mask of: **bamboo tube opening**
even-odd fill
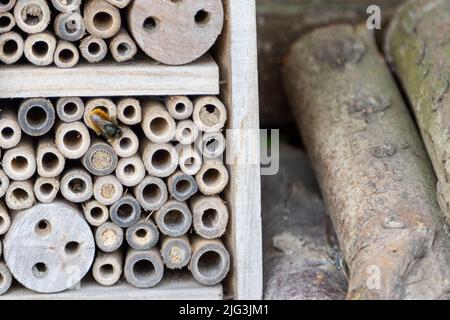
[[[60,61],[64,63],[69,63],[74,61],[75,55],[73,51],[67,48],[65,48],[59,52],[59,56],[58,57]]]
[[[58,156],[55,153],[51,152],[46,152],[42,157],[42,167],[43,167],[45,171],[52,172],[55,170],[57,170],[60,164],[60,160]]]
[[[71,130],[67,132],[66,132],[63,137],[63,142],[66,148],[72,151],[74,151],[79,150],[83,143],[82,136],[82,135],[79,131],[75,130]]]
[[[184,226],[186,220],[184,215],[181,211],[174,209],[176,210],[171,210],[164,215],[163,221],[167,228],[172,229],[179,229],[179,228]]]
[[[103,208],[97,207],[93,207],[90,211],[90,216],[96,220],[97,220],[102,218],[104,214],[104,210],[101,209]]]
[[[96,56],[100,54],[101,52],[101,46],[98,42],[92,41],[94,42],[89,43],[88,47],[88,51],[91,55]]]
[[[91,200],[83,204],[83,212],[86,219],[89,224],[95,227],[98,227],[105,223],[109,218],[109,213],[108,208],[104,205],[100,204],[97,200]]]
[[[213,187],[218,184],[221,180],[222,176],[220,171],[214,168],[211,168],[206,171],[202,177],[202,179],[204,183],[207,187]]]
[[[214,277],[219,273],[220,273],[223,268],[224,262],[221,255],[215,251],[207,251],[202,254],[198,260],[198,271],[202,276],[206,278],[210,278]]]
[[[213,209],[207,209],[203,214],[201,219],[203,224],[206,228],[215,228],[219,220],[219,214],[217,210]]]
[[[68,190],[75,194],[81,194],[85,193],[87,189],[87,185],[85,181],[83,179],[79,178],[72,178],[68,183]]]
[[[150,278],[154,277],[156,273],[156,269],[152,261],[144,259],[138,261],[133,265],[132,270],[134,277],[139,281],[146,281]]]
[[[126,220],[130,218],[134,212],[134,208],[129,204],[126,203],[122,204],[117,208],[117,214],[119,218]]]
[[[30,3],[24,5],[21,10],[20,13],[21,20],[28,26],[35,26],[39,24],[43,19],[44,15],[43,8],[37,4],[35,3]]]
[[[8,11],[14,7],[16,0],[0,0],[0,12],[4,12]]]
[[[169,168],[172,164],[172,158],[171,153],[167,150],[163,149],[159,149],[161,150],[158,150],[154,153],[153,154],[151,158],[151,163],[154,168],[158,170],[165,170]]]
[[[28,111],[26,115],[26,119],[29,125],[33,127],[40,127],[44,125],[46,123],[47,119],[47,112],[40,106],[36,105],[31,107]]]
[[[25,202],[29,200],[30,199],[30,195],[28,191],[24,188],[20,186],[13,188],[11,192],[11,196],[15,201],[20,202]]]
[[[124,108],[123,113],[124,116],[129,119],[132,119],[136,117],[138,110],[137,112],[136,106],[132,105],[129,105]]]
[[[11,16],[7,15],[4,15],[0,16],[0,29],[5,29],[9,27],[13,22]]]
[[[40,185],[39,190],[43,195],[47,195],[47,196],[51,194],[54,190],[55,189],[53,185],[49,183],[42,183],[44,184]]]
[[[17,54],[19,50],[19,45],[15,39],[8,39],[3,43],[2,50],[4,55],[8,57],[11,57]]]
[[[11,169],[12,169],[17,172],[22,172],[27,171],[30,165],[28,159],[22,156],[17,156],[11,160]]]
[[[15,132],[11,127],[4,127],[1,131],[1,133],[2,139],[7,140],[9,140],[14,136]]]
[[[164,136],[168,134],[170,130],[170,126],[168,120],[164,118],[160,117],[158,117],[153,119],[150,123],[150,129],[156,136],[160,137]]]
[[[126,151],[133,147],[133,143],[131,139],[128,137],[124,137],[119,140],[119,146],[122,150]]]
[[[159,185],[151,183],[145,186],[142,192],[142,196],[145,202],[151,204],[159,202],[163,196],[163,192],[160,187]]]
[[[40,177],[35,180],[34,190],[35,196],[37,200],[43,203],[51,203],[56,197],[59,191],[60,187],[59,180],[54,178],[47,178]]]
[[[79,110],[79,106],[74,102],[69,101],[69,102],[64,105],[63,108],[63,112],[68,115],[71,116],[75,115]]]
[[[112,16],[110,13],[103,11],[98,11],[94,16],[92,21],[95,28],[101,31],[106,31],[110,30],[113,26],[114,21]]]
[[[33,55],[39,58],[43,58],[44,57],[48,54],[49,48],[49,46],[47,42],[43,41],[36,41],[32,46],[32,51]]]

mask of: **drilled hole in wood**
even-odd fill
[[[155,30],[157,26],[158,22],[158,19],[154,17],[149,17],[144,20],[143,27],[145,30],[150,32]]]
[[[210,13],[202,9],[198,11],[195,16],[195,21],[197,24],[202,26],[207,24],[210,20]]]
[[[37,278],[44,278],[47,276],[48,272],[48,268],[46,264],[42,262],[38,262],[32,267],[32,271],[33,275]]]
[[[67,243],[65,247],[65,253],[68,255],[74,255],[79,253],[80,251],[80,245],[78,242],[74,241],[71,241]]]
[[[51,223],[47,220],[43,219],[38,222],[35,227],[35,231],[38,235],[42,236],[46,236],[47,235],[51,232],[52,228]]]

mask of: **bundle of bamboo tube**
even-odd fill
[[[189,269],[195,279],[203,285],[216,285],[225,278],[230,268],[230,255],[220,239],[226,231],[229,215],[227,206],[220,196],[227,184],[229,176],[223,161],[226,141],[222,132],[227,118],[227,112],[222,102],[212,95],[192,99],[183,95],[159,98],[82,99],[77,97],[52,100],[43,98],[4,101],[0,113],[0,147],[2,151],[2,168],[0,172],[0,196],[5,200],[0,203],[0,259],[0,294],[7,292],[13,278],[33,291],[49,293],[65,290],[76,284],[91,270],[94,279],[103,286],[111,286],[120,281],[123,274],[126,281],[135,287],[148,288],[156,285],[163,279],[164,269]]]
[[[38,66],[47,66],[53,64],[61,68],[70,68],[76,66],[81,56],[89,63],[100,62],[106,58],[109,50],[111,57],[117,62],[130,61],[138,52],[138,47],[150,57],[165,64],[178,65],[192,62],[207,52],[215,42],[223,27],[224,14],[221,0],[197,0],[175,1],[145,0],[89,0],[85,1],[77,0],[68,1],[64,0],[6,0],[0,2],[0,61],[6,64],[13,64],[21,61],[23,56],[31,63]]]

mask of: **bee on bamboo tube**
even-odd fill
[[[103,109],[99,108],[94,108],[89,115],[89,118],[92,124],[92,128],[96,133],[97,135],[105,137],[110,143],[114,138],[118,138],[122,134],[122,130],[119,127],[116,120],[111,118]]]

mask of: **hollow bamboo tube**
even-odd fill
[[[49,7],[46,0],[18,0],[14,8],[14,15],[16,22],[17,26],[23,31],[28,34],[35,34],[40,33],[47,29],[50,23],[51,15]]]
[[[168,143],[160,144],[153,143],[145,139],[141,142],[142,156],[143,161],[146,169],[149,174],[157,177],[164,178],[169,176],[173,174],[177,168],[179,163],[179,156],[177,151],[173,145]]]
[[[56,39],[53,35],[48,32],[39,33],[28,36],[25,41],[24,48],[24,54],[28,61],[35,65],[40,66],[46,66],[51,65],[54,61],[54,55],[56,48],[57,43]]]
[[[17,117],[17,113],[9,108],[8,109],[4,108],[3,110],[0,110],[0,148],[5,149],[9,149],[17,146],[21,140],[22,136],[22,131],[19,125]]]
[[[60,185],[60,190],[63,197],[70,202],[79,203],[85,202],[91,198],[93,194],[93,186],[92,179],[88,172],[83,169],[79,168],[74,168],[65,172],[61,180]]]
[[[106,175],[108,176],[95,177],[93,194],[95,199],[102,204],[109,206],[115,203],[121,199],[123,192],[123,187],[119,180],[113,175]]]
[[[103,98],[94,98],[96,99],[91,99],[86,102],[85,109],[83,117],[83,120],[87,127],[95,131],[96,126],[92,121],[91,116],[94,110],[99,109],[105,112],[110,119],[110,120],[115,121],[117,118],[117,107],[115,103],[111,99]]]
[[[110,222],[106,222],[99,227],[95,229],[95,239],[96,243],[100,250],[104,252],[110,253],[115,251],[119,249],[123,243],[124,237],[123,230],[115,224]]]
[[[174,120],[169,113],[165,107],[160,101],[150,100],[146,101],[142,104],[142,115],[143,117],[141,125],[143,130],[145,134],[149,140],[155,143],[167,143],[171,141],[175,136],[176,124]]]
[[[141,216],[141,208],[139,203],[133,196],[127,195],[122,197],[111,205],[110,210],[110,217],[113,222],[120,227],[124,228],[128,228],[136,224],[139,220]]]
[[[155,224],[151,220],[143,218],[135,224],[130,227],[126,230],[126,239],[129,246],[135,250],[140,251],[150,250],[152,248],[158,243],[159,239],[159,232]]]
[[[189,264],[192,253],[192,249],[188,237],[186,235],[176,238],[164,236],[161,241],[161,254],[163,261],[165,265],[168,269],[181,269]]]
[[[71,68],[78,64],[79,58],[79,53],[77,47],[72,43],[64,41],[59,41],[56,48],[54,55],[54,61],[56,66],[60,68]]]
[[[59,98],[56,105],[56,111],[58,116],[61,121],[69,123],[81,120],[83,118],[84,112],[85,107],[83,102],[80,98],[76,97],[65,97],[63,98]]]
[[[119,137],[115,137],[110,143],[117,155],[122,158],[126,158],[134,156],[138,152],[139,146],[139,140],[135,132],[128,127],[120,126],[121,134]]]
[[[180,168],[185,174],[190,175],[196,175],[200,170],[202,166],[202,158],[197,150],[191,146],[184,146],[178,150],[179,155],[179,162]]]
[[[56,198],[60,189],[59,179],[55,178],[48,178],[38,177],[35,182],[34,187],[34,193],[37,200],[42,203],[52,203]]]
[[[79,48],[82,56],[90,63],[96,63],[101,61],[107,56],[108,48],[106,42],[102,39],[91,35],[83,39],[80,44]]]
[[[200,191],[205,195],[215,195],[220,193],[224,190],[227,185],[229,180],[229,176],[228,172],[226,168],[222,163],[212,160],[205,160],[200,170],[195,177]]]
[[[112,5],[113,5],[121,9],[122,9],[129,5],[131,1],[132,0],[105,0]]]
[[[90,200],[82,204],[82,206],[84,215],[86,220],[91,226],[98,227],[107,222],[109,218],[109,212],[108,207],[104,205],[95,200]]]
[[[32,142],[30,138],[25,138],[14,148],[10,149],[6,151],[3,157],[2,164],[3,169],[6,174],[10,179],[19,181],[23,181],[27,180],[33,176],[36,171],[36,154],[35,149]]]
[[[97,283],[103,286],[112,286],[118,282],[122,274],[123,268],[123,253],[119,250],[111,253],[105,253],[99,252],[95,260],[92,268],[92,272],[93,276]]]
[[[139,124],[142,120],[142,109],[139,100],[132,98],[125,98],[119,100],[117,104],[117,114],[119,121],[126,125],[134,125]]]
[[[163,278],[164,270],[164,266],[159,251],[155,248],[145,251],[137,251],[130,248],[127,253],[124,270],[125,278],[130,284],[138,288],[148,288],[156,286]]]
[[[88,130],[86,126],[80,121],[69,123],[62,123],[57,124],[56,128],[55,139],[56,146],[61,153],[68,159],[78,159],[82,157],[88,151],[91,141],[90,135]]]
[[[218,0],[163,1],[155,0],[136,0],[129,6],[128,19],[129,29],[141,49],[148,55],[158,61],[166,64],[177,65],[185,64],[193,61],[200,57],[212,47],[222,30],[224,19],[224,11],[222,1]]]
[[[173,198],[179,201],[185,201],[192,197],[198,191],[198,187],[195,179],[191,176],[184,173],[180,170],[179,170],[167,179],[167,183],[169,192]]]
[[[2,261],[0,261],[0,279],[1,277],[2,281],[0,281],[0,296],[4,294],[10,289],[12,282],[12,276],[8,268],[4,262]]]
[[[0,2],[0,12],[5,12],[9,11],[14,8],[15,4],[16,4],[16,0],[2,0],[4,1]]]
[[[367,26],[340,25],[322,28],[307,35],[293,46],[285,71],[285,88],[294,111],[332,219],[349,272],[349,299],[434,299],[447,294],[447,287],[442,281],[449,278],[450,249],[442,218],[436,204],[434,175],[427,159],[417,155],[423,155],[425,151],[394,79],[378,51],[373,34],[367,30]],[[372,288],[369,284],[374,271],[381,275],[379,285]],[[421,281],[415,282],[416,274],[422,274]],[[404,266],[415,266],[410,270],[405,272]]]
[[[194,278],[201,284],[209,286],[217,284],[224,280],[228,273],[230,268],[230,255],[221,240],[207,240],[199,237],[195,237],[191,239],[192,249],[192,255],[189,268]]]
[[[175,137],[177,141],[184,145],[189,145],[195,142],[197,139],[199,135],[199,131],[197,127],[192,120],[182,120],[177,123],[176,131],[175,133]]]
[[[35,204],[35,198],[33,190],[33,186],[32,181],[29,180],[25,181],[15,181],[11,182],[5,196],[5,202],[8,208],[12,210],[22,210],[30,208]]]
[[[37,166],[37,172],[39,176],[46,178],[52,178],[56,177],[60,175],[64,169],[65,165],[65,159],[62,153],[58,149],[55,145],[54,141],[49,137],[45,137],[38,140],[36,160]]]
[[[200,138],[196,144],[197,147],[205,158],[211,159],[215,159],[222,156],[225,151],[226,147],[226,142],[225,138],[222,133],[218,132],[212,133],[206,133]]]
[[[137,155],[134,156],[120,159],[117,166],[115,174],[118,179],[124,186],[129,187],[135,187],[144,179],[146,174],[146,170],[143,163],[141,158]]]
[[[134,189],[134,194],[136,198],[139,202],[142,208],[147,211],[151,211],[160,209],[166,202],[168,198],[168,194],[166,185],[162,179],[154,177],[146,176]]]
[[[0,34],[6,33],[11,31],[14,27],[16,25],[14,16],[9,12],[0,12]]]
[[[81,4],[82,0],[51,0],[52,3],[54,8],[59,11],[65,13],[76,11],[80,9]]]
[[[10,182],[9,178],[4,171],[5,170],[0,169],[0,198],[4,197],[9,187]]]
[[[13,64],[17,62],[23,56],[24,52],[24,41],[21,35],[15,31],[11,31],[0,35],[0,61],[6,64]]]
[[[2,202],[0,202],[0,236],[1,236],[7,233],[11,224],[11,219],[9,215],[9,213],[4,203]]]
[[[223,103],[217,98],[213,96],[205,96],[194,99],[193,121],[201,131],[209,133],[213,132],[217,132],[221,131],[224,127],[227,119],[227,111]]]
[[[133,59],[137,52],[137,48],[136,44],[125,29],[122,28],[117,35],[112,38],[109,46],[111,54],[113,58],[116,62],[124,62]]]
[[[190,203],[190,207],[192,211],[193,219],[193,224],[195,232],[200,236],[206,239],[211,239],[220,238],[225,233],[229,217],[228,210],[223,200],[218,197],[211,197],[199,196],[192,199]]]
[[[168,111],[172,117],[176,120],[185,120],[191,117],[193,112],[193,103],[188,97],[184,96],[172,96],[165,98],[165,104]]]
[[[43,135],[49,132],[52,128],[55,122],[56,115],[54,107],[50,100],[41,98],[33,98],[24,100],[21,104],[18,111],[18,122],[22,130],[27,134],[34,137]]]
[[[156,212],[155,217],[155,221],[158,227],[162,234],[173,237],[178,237],[183,235],[187,233],[190,228],[192,224],[192,216],[191,212],[189,208],[185,202],[181,202],[174,200],[169,200],[163,207]]]
[[[110,145],[97,138],[95,138],[92,143],[85,155],[83,156],[82,161],[83,166],[92,174],[96,176],[104,176],[109,175],[114,172],[117,166],[118,162],[118,156]]]
[[[54,23],[54,27],[55,33],[59,38],[63,40],[72,42],[81,40],[84,36],[86,31],[84,22],[83,18],[80,13],[76,12],[69,12],[65,13],[61,13],[55,18]]]
[[[121,25],[121,18],[119,10],[105,1],[101,0],[89,0],[84,7],[84,18],[87,31],[91,34],[97,37],[104,39],[110,38],[117,34],[120,29]]]

